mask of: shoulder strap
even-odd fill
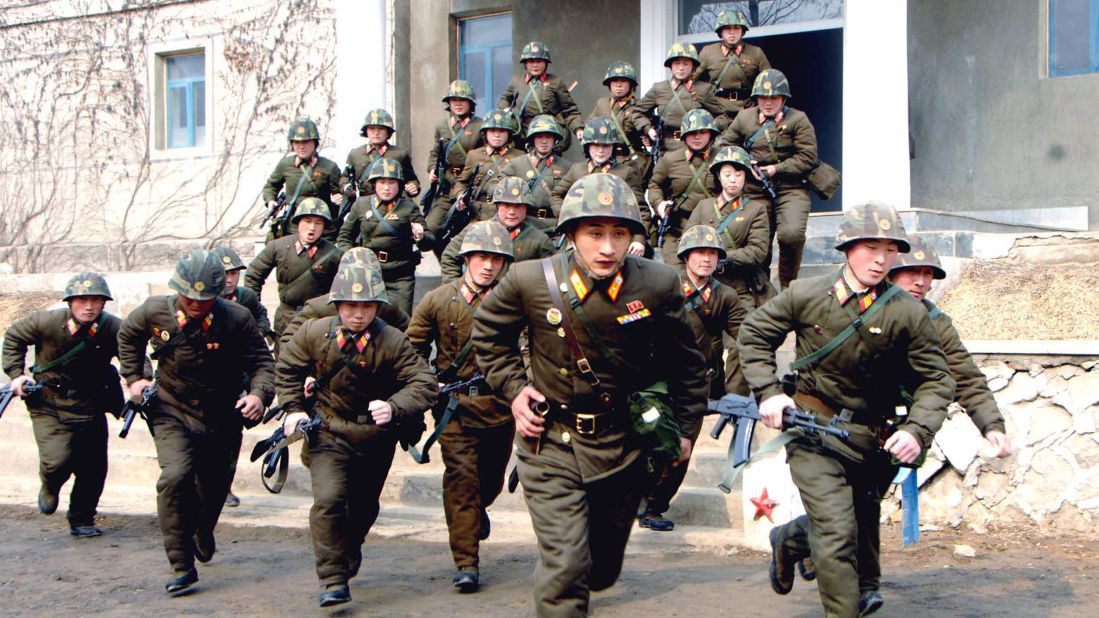
[[[293,195],[287,203],[291,207],[295,206],[303,185],[307,177],[311,176],[315,168],[314,166],[310,166],[306,169],[302,170],[302,174],[297,184]]]
[[[335,254],[339,252],[339,247],[333,246],[308,268],[287,284],[284,290],[290,290],[294,289],[296,285],[303,281],[307,276],[315,276],[315,266],[323,263]]]
[[[603,358],[612,365],[622,367],[631,372],[635,373],[636,369],[620,359],[605,345],[583,307],[581,300],[577,297],[572,287],[566,284],[566,288],[569,299],[568,305],[573,311]],[[567,267],[567,254],[559,254],[558,258],[562,271],[563,276]]]
[[[71,348],[63,355],[46,363],[40,364],[36,364],[30,368],[31,374],[37,374],[46,372],[59,367],[62,367],[70,362],[88,347],[88,337],[83,337]],[[95,322],[97,328],[101,328],[105,320],[105,313],[101,313]]]
[[[743,146],[745,151],[750,151],[753,145],[768,129],[776,124],[772,118],[768,118],[750,137],[746,139]]]
[[[721,81],[731,66],[736,66],[744,79],[740,80],[743,82],[747,82],[747,75],[744,71],[739,62],[733,62],[739,59],[734,50],[730,50],[729,54],[724,65],[714,81],[712,82],[715,89],[721,88]]]
[[[528,190],[532,193],[535,191],[535,187],[539,185],[542,181],[549,170],[551,169],[552,165],[551,163],[546,163],[541,171],[536,178],[532,179],[532,180],[528,186]]]
[[[701,180],[704,171],[708,171],[705,162],[696,168],[688,163],[688,167],[690,167],[692,171],[692,177],[689,183],[685,189],[680,195],[679,201],[685,201],[686,197],[690,194],[692,190]],[[708,197],[713,197],[706,184],[702,184],[702,188]]]
[[[716,229],[717,233],[720,235],[726,230],[733,221],[736,214],[742,210],[744,206],[743,202],[740,202],[737,207],[722,220]],[[720,214],[720,211],[717,206],[715,201],[715,208]]]
[[[451,150],[456,146],[460,149],[462,155],[466,155],[466,149],[461,144],[459,140],[464,129],[459,122],[459,124],[449,127],[452,136],[444,150],[445,157],[443,162],[445,166],[449,167],[449,155]]]
[[[944,314],[940,308],[936,306],[929,311],[929,318],[933,320],[938,318]]]
[[[858,330],[894,296],[900,291],[900,287],[895,285],[889,288],[875,303],[860,316],[856,316],[852,322],[835,337],[821,348],[800,359],[795,360],[790,366],[792,372],[824,358],[836,349]]]
[[[552,264],[552,258],[548,257],[540,260],[552,304],[561,314],[561,327],[565,333],[565,337],[574,358],[576,365],[584,379],[595,389],[602,393],[601,382],[592,369],[588,360],[577,340],[571,322],[568,309],[565,305],[562,297],[559,283]]]
[[[392,235],[403,239],[404,235],[396,228],[390,224],[376,207],[376,195],[371,195],[368,202],[371,210],[373,214],[381,225]]]

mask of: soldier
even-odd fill
[[[559,123],[568,129],[557,147],[557,152],[564,152],[570,147],[573,133],[579,140],[584,120],[570,93],[572,86],[567,86],[561,78],[546,71],[551,61],[549,49],[542,42],[532,41],[524,46],[518,62],[525,66],[525,74],[513,77],[496,103],[499,109],[510,109],[517,117],[520,129],[517,134],[526,132],[527,128],[536,116],[546,114],[554,116]]]
[[[285,189],[286,202],[280,210],[268,236],[268,241],[290,234],[293,216],[300,202],[307,197],[319,198],[329,209],[329,220],[338,221],[339,207],[344,204],[344,197],[340,190],[340,172],[337,164],[317,153],[320,137],[316,124],[310,118],[300,118],[291,124],[288,137],[293,154],[282,158],[265,184],[262,197],[269,209],[277,208],[280,190]],[[334,237],[335,229],[330,229],[330,236]]]
[[[655,83],[631,111],[634,127],[655,142],[662,136],[662,153],[683,149],[681,125],[689,111],[701,108],[709,112],[712,117],[720,118],[718,129],[725,127],[725,121],[723,117],[724,108],[720,99],[715,96],[711,84],[693,81],[691,75],[699,67],[699,58],[693,44],[676,42],[670,47],[664,64],[672,71],[672,79]],[[662,135],[658,135],[656,122],[662,123]]]
[[[507,402],[491,392],[482,380],[467,388],[442,399],[435,409],[436,431],[444,459],[443,498],[452,554],[457,570],[453,583],[461,592],[475,592],[479,586],[479,541],[489,538],[490,526],[487,509],[501,492],[514,434],[514,423]],[[469,380],[480,373],[472,353],[471,335],[474,311],[496,284],[507,263],[514,259],[512,241],[506,228],[495,220],[474,223],[463,232],[460,254],[465,263],[465,271],[460,280],[452,280],[428,293],[417,307],[407,334],[412,344],[426,361],[430,358],[433,342],[436,348],[435,369],[438,382],[444,384]]]
[[[748,19],[744,13],[739,11],[722,11],[718,16],[714,28],[721,41],[706,45],[699,53],[699,65],[694,74],[695,80],[712,84],[715,95],[721,99],[727,120],[731,122],[745,106],[755,79],[760,72],[772,68],[763,51],[758,47],[742,40],[749,29]]]
[[[674,269],[626,254],[633,235],[642,229],[638,206],[628,185],[615,175],[598,173],[587,176],[573,185],[563,204],[557,230],[567,236],[575,250],[542,260],[515,264],[476,312],[472,337],[478,362],[493,390],[509,401],[520,439],[516,444],[519,475],[540,547],[540,561],[535,573],[534,593],[538,616],[587,614],[590,591],[609,588],[618,578],[627,541],[645,487],[646,461],[631,430],[626,398],[659,377],[666,382],[675,407],[679,435],[690,436],[701,421],[706,396],[705,367],[684,311],[682,291]],[[521,360],[519,337],[526,328],[530,338],[530,378]],[[689,458],[691,442],[681,438],[682,462]]]
[[[464,80],[454,80],[442,100],[450,116],[437,125],[433,136],[435,145],[428,158],[431,183],[438,183],[436,197],[433,203],[425,206],[426,227],[437,238],[441,238],[443,222],[453,201],[450,192],[463,168],[468,154],[482,147],[481,120],[475,116],[476,96],[471,84]],[[442,178],[436,178],[440,149],[444,155],[443,168],[444,174]],[[436,256],[440,257],[445,247],[436,245]]]
[[[97,537],[103,533],[95,524],[96,510],[104,485],[108,465],[106,412],[118,415],[123,402],[118,373],[109,362],[118,355],[117,336],[121,319],[103,310],[105,304],[112,297],[104,277],[92,271],[75,275],[66,285],[64,300],[69,308],[37,311],[14,322],[7,330],[3,344],[3,370],[11,378],[10,389],[17,396],[25,398],[39,452],[39,473],[41,484],[38,500],[39,511],[48,515],[57,511],[60,489],[71,476],[75,476],[67,516],[73,538]],[[33,344],[36,364],[30,368],[30,376],[24,374],[26,353]],[[32,394],[23,389],[34,382],[44,387],[42,391]]]
[[[523,152],[510,146],[508,141],[518,133],[518,122],[514,114],[507,111],[495,110],[482,121],[481,128],[485,146],[470,153],[463,169],[451,191],[451,196],[456,209],[463,210],[472,206],[474,210],[473,220],[487,220],[493,218],[494,212],[489,201],[503,170],[512,160],[522,156]]]
[[[315,198],[304,199],[291,220],[297,228],[296,236],[287,236],[268,243],[250,264],[245,274],[245,285],[258,297],[262,297],[262,288],[272,270],[275,270],[280,304],[275,313],[274,331],[277,336],[302,308],[306,301],[326,293],[330,288],[342,251],[334,244],[323,236],[326,228],[332,221],[323,202]]]
[[[706,376],[709,383],[709,398],[718,399],[729,392],[748,396],[749,390],[740,370],[735,345],[740,326],[748,313],[736,292],[712,277],[720,261],[726,260],[726,252],[718,232],[713,227],[698,225],[686,229],[679,242],[678,255],[687,265],[682,282],[688,318],[700,349],[706,362]],[[654,467],[645,509],[639,513],[639,526],[657,531],[669,531],[674,529],[674,521],[663,516],[684,480],[690,461],[675,467]],[[724,335],[731,343],[726,373]],[[693,445],[697,441],[701,428],[700,424],[689,437]]]
[[[795,562],[808,556],[798,551],[806,534],[815,566],[820,594],[827,616],[856,616],[859,612],[859,564],[865,563],[864,551],[877,547],[881,496],[896,473],[896,464],[914,464],[942,423],[956,387],[926,308],[885,279],[900,252],[907,252],[910,246],[897,213],[889,206],[870,203],[845,212],[835,246],[846,255],[842,271],[797,282],[751,314],[741,327],[738,344],[744,375],[760,402],[760,416],[765,426],[783,428],[782,413],[793,406],[815,415],[817,422],[850,431],[848,438],[793,431],[786,448],[791,473],[808,515],[771,529],[772,558],[769,571],[773,590],[782,595],[791,591]],[[791,366],[793,372],[781,381],[776,377],[775,351],[792,331],[796,334],[797,359]],[[903,423],[890,425],[901,387],[911,394],[912,404]]]
[[[220,298],[226,275],[220,259],[208,251],[194,250],[182,256],[168,286],[178,294],[150,297],[124,320],[118,334],[119,357],[122,376],[129,385],[131,397],[140,397],[144,389],[152,385],[144,364],[146,346],[151,343],[157,366],[157,395],[147,413],[161,471],[157,486],[157,514],[167,556],[175,575],[164,587],[170,595],[187,589],[199,580],[193,561],[209,562],[216,551],[214,531],[230,485],[230,460],[239,452],[243,420],[256,421],[273,398],[273,359],[255,322],[246,308]],[[247,394],[240,395],[245,374],[249,376]]]
[[[495,219],[505,227],[512,242],[512,261],[539,259],[553,255],[556,251],[552,241],[545,233],[530,223],[528,216],[534,208],[530,194],[527,188],[527,182],[520,178],[504,177],[496,186],[493,199],[497,211]],[[462,250],[468,228],[460,233],[449,243],[440,261],[441,281],[445,283],[461,278],[466,261]],[[508,269],[505,263],[504,272]]]
[[[637,70],[629,63],[617,60],[608,67],[603,83],[608,89],[610,96],[598,99],[592,112],[588,117],[589,122],[596,118],[607,118],[612,122],[619,135],[623,140],[622,144],[626,150],[626,157],[638,170],[640,174],[645,174],[648,169],[650,161],[647,151],[652,147],[648,136],[634,125],[632,111],[636,103],[635,90],[638,84]]]
[[[387,303],[387,293],[378,264],[366,261],[359,264],[345,264],[334,283],[328,300],[336,305],[338,316],[307,321],[283,348],[277,363],[277,392],[286,414],[283,426],[287,436],[294,434],[300,422],[316,415],[324,422],[303,446],[302,457],[311,474],[314,503],[310,511],[310,529],[317,571],[322,587],[318,603],[324,607],[351,601],[348,581],[358,573],[362,558],[361,547],[379,512],[379,497],[399,440],[405,440],[407,430],[422,431],[424,412],[432,406],[439,392],[433,374],[402,333],[375,318],[379,304]],[[308,389],[315,401],[311,405],[306,398],[306,381],[315,378]]]
[[[776,294],[769,280],[769,219],[765,207],[758,201],[752,202],[743,192],[746,180],[751,171],[751,161],[747,153],[739,147],[724,147],[719,150],[712,160],[710,167],[715,183],[722,190],[718,196],[699,201],[687,221],[687,227],[695,225],[708,225],[716,229],[727,251],[727,257],[720,263],[715,278],[735,290],[750,310],[762,305]]]
[[[561,182],[562,175],[570,168],[571,162],[559,155],[554,154],[555,146],[564,138],[564,134],[552,116],[540,115],[532,120],[527,129],[527,155],[513,158],[501,171],[504,176],[525,179],[533,213],[530,224],[544,232],[550,233],[556,224],[556,216],[551,207],[551,194]]]
[[[400,197],[403,180],[401,168],[392,161],[383,157],[370,165],[367,181],[373,185],[374,194],[358,198],[339,233],[338,242],[340,248],[346,250],[354,246],[363,246],[372,250],[380,262],[389,297],[407,314],[411,314],[415,285],[415,270],[422,258],[422,251],[429,250],[434,246],[435,238],[425,227],[425,220],[419,206],[410,199]]]
[[[771,221],[771,240],[777,233],[779,246],[778,274],[781,287],[785,289],[797,277],[800,267],[810,206],[809,190],[803,182],[808,173],[818,164],[815,130],[805,113],[786,105],[791,95],[786,77],[779,70],[769,69],[760,73],[753,87],[752,96],[758,106],[743,109],[721,137],[718,144],[742,146],[757,165],[748,181],[747,193],[753,201],[759,201],[767,207]],[[777,195],[772,199],[762,184],[759,174],[763,176]]]
[[[679,238],[687,221],[700,200],[714,196],[714,179],[709,172],[709,163],[713,141],[718,132],[712,116],[707,111],[695,109],[683,116],[682,135],[686,147],[660,158],[655,167],[646,194],[646,200],[655,211],[657,217],[665,220],[666,232],[662,240],[658,237],[657,242],[665,264],[674,265],[680,263],[675,253]]]
[[[395,132],[395,125],[392,115],[384,109],[369,110],[364,120],[360,135],[367,138],[368,142],[349,151],[345,164],[353,169],[353,177],[348,177],[345,172],[340,179],[340,186],[353,196],[361,197],[370,195],[374,190],[366,178],[372,163],[379,158],[387,158],[399,163],[405,180],[404,192],[409,197],[416,197],[420,192],[419,183],[414,170],[409,153],[403,149],[392,145],[388,142]]]
[[[643,201],[643,173],[639,171],[638,166],[630,165],[626,158],[615,153],[616,149],[621,149],[626,145],[613,119],[597,117],[589,119],[585,126],[582,138],[582,144],[586,160],[572,165],[561,181],[555,184],[551,202],[554,213],[559,213],[565,196],[572,184],[584,176],[593,173],[609,173],[621,178],[633,189],[635,198],[640,205]],[[651,232],[651,215],[648,206],[639,208],[645,232],[636,234],[628,249],[628,254],[639,257],[651,255],[652,251],[648,244],[648,238]]]

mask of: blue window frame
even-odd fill
[[[507,13],[465,19],[459,20],[459,77],[468,81],[473,85],[477,98],[477,106],[482,116],[495,105],[496,100],[506,87],[513,73],[512,58],[512,15]]]
[[[1049,75],[1054,77],[1099,72],[1099,0],[1049,0]]]
[[[206,146],[205,75],[205,53],[164,56],[165,94],[166,144],[168,148],[189,148]]]

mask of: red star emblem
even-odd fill
[[[772,513],[774,508],[779,503],[769,498],[767,489],[765,487],[758,498],[751,498],[750,501],[756,508],[753,521],[759,520],[761,517],[765,516],[773,523]]]

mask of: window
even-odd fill
[[[164,89],[166,138],[166,148],[192,148],[205,146],[206,138],[205,81],[205,53],[163,56],[165,81]]]
[[[739,11],[744,13],[752,27],[774,27],[770,33],[836,27],[835,21],[843,19],[843,0],[737,0],[718,2],[703,0],[678,0],[678,34],[682,39],[685,35],[704,34],[712,36],[714,23],[721,11]]]
[[[514,71],[512,52],[512,15],[507,13],[459,20],[459,77],[471,83],[477,95],[477,107],[481,115],[495,107],[495,101],[504,90]]]
[[[1065,76],[1099,72],[1099,0],[1050,0],[1049,23],[1049,76]]]

